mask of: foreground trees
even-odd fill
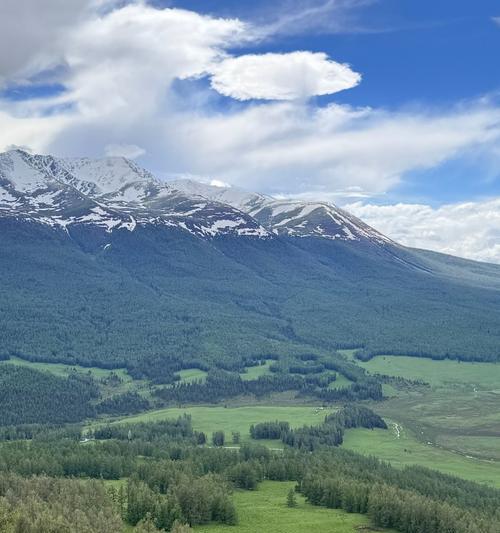
[[[56,479],[43,476],[26,479],[14,474],[0,474],[0,532],[5,533],[59,532],[72,533],[120,533],[123,529],[123,524],[119,513],[103,485],[96,481],[83,482],[67,479]]]
[[[258,490],[261,480],[292,481],[311,504],[368,515],[376,526],[389,527],[402,533],[497,533],[500,520],[500,491],[420,467],[408,467],[400,471],[372,457],[365,457],[334,446],[328,436],[341,429],[361,424],[367,427],[378,427],[384,423],[375,413],[363,407],[350,405],[327,417],[322,425],[293,429],[285,422],[271,422],[253,426],[253,435],[269,436],[284,431],[283,436],[294,436],[293,446],[285,446],[284,451],[274,451],[258,444],[244,444],[239,448],[212,447],[201,444],[200,433],[193,431],[189,417],[146,423],[105,426],[95,430],[92,442],[81,442],[76,428],[35,430],[30,441],[0,441],[0,531],[20,533],[60,532],[111,533],[122,531],[123,522],[136,527],[139,533],[155,533],[159,531],[189,531],[189,527],[212,522],[235,524],[238,516],[232,500],[232,489]],[[293,507],[295,493],[289,493],[286,504]],[[90,478],[119,481],[107,483]]]
[[[352,405],[346,405],[337,412],[327,416],[322,424],[314,426],[305,426],[295,429],[291,429],[288,423],[279,421],[259,423],[250,427],[250,436],[255,439],[280,439],[286,444],[293,447],[312,451],[322,446],[337,446],[342,444],[345,430],[349,428],[362,427],[371,429],[375,428],[388,429],[381,417],[368,408]]]

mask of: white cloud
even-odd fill
[[[231,187],[231,185],[225,182],[218,180],[212,179],[214,180],[210,180],[210,185],[216,187],[222,188],[226,188]]]
[[[361,80],[360,74],[352,71],[348,65],[338,63],[328,59],[327,54],[302,51],[283,54],[271,53],[259,55],[252,54],[229,58],[217,64],[211,79],[211,86],[222,94],[240,100],[258,99],[277,100],[287,100],[302,99],[318,95],[332,94],[356,86]]]
[[[228,182],[251,189],[274,193],[279,192],[298,194],[307,192],[324,193],[356,187],[379,195],[398,184],[404,174],[414,170],[434,167],[467,151],[493,149],[500,136],[500,109],[493,106],[477,104],[440,114],[428,113],[394,113],[332,105],[325,108],[317,108],[295,103],[274,103],[255,105],[231,114],[180,116],[170,126],[177,134],[167,142],[179,166],[177,170],[210,175]]]
[[[201,176],[253,190],[312,198],[362,198],[386,193],[412,171],[431,168],[467,154],[477,158],[478,169],[487,158],[489,176],[493,179],[500,173],[500,107],[493,101],[468,102],[442,112],[419,109],[395,111],[334,105],[318,107],[300,98],[340,89],[343,83],[355,83],[356,74],[321,54],[302,52],[231,57],[227,53],[256,33],[239,20],[215,18],[180,9],[157,9],[139,1],[98,13],[85,1],[70,0],[65,6],[73,5],[73,15],[50,23],[55,39],[49,39],[45,34],[19,42],[11,30],[12,47],[0,31],[0,63],[10,82],[47,65],[64,64],[58,80],[67,88],[63,94],[49,98],[14,102],[0,99],[0,151],[13,144],[30,146],[34,151],[62,155],[101,156],[106,147],[109,153],[132,156],[143,155],[144,165],[160,175],[172,174]],[[198,87],[187,96],[175,81],[213,75],[213,87],[236,98],[291,98],[295,100],[238,104],[218,111],[210,105],[211,90]],[[8,47],[16,48],[18,41],[23,51],[9,64]],[[33,22],[32,15],[18,32],[22,41]],[[21,12],[8,13],[7,21],[24,20]],[[39,6],[40,2],[22,0],[26,8]],[[60,2],[49,0],[43,4],[52,10]],[[458,253],[480,253],[470,245],[472,252],[456,248]],[[0,8],[17,6],[12,0]],[[486,260],[492,252],[482,251]],[[0,16],[0,30],[6,25]]]
[[[124,144],[110,144],[106,145],[104,151],[106,156],[111,157],[124,157],[130,159],[135,159],[145,154],[146,150],[136,145]]]
[[[500,263],[500,198],[490,200],[443,205],[437,208],[419,204],[401,204],[381,206],[360,203],[348,204],[345,208],[397,242],[412,247],[428,249],[476,260]]]
[[[261,20],[261,24],[257,30],[261,36],[273,36],[277,34],[303,34],[311,31],[330,34],[341,33],[355,33],[373,31],[360,24],[358,20],[357,11],[361,8],[376,2],[378,0],[282,0],[270,3],[269,9],[264,11]]]
[[[0,5],[0,87],[8,80],[14,81],[25,78],[44,69],[52,67],[59,63],[62,58],[64,42],[63,35],[67,32],[68,26],[76,26],[88,17],[91,4],[89,0],[30,0],[1,0]]]
[[[499,25],[500,25],[500,17],[492,17],[493,22],[494,22]]]
[[[86,114],[97,115],[112,113],[119,110],[135,116],[157,110],[174,79],[183,79],[204,75],[216,61],[225,56],[224,48],[244,37],[244,24],[238,20],[218,19],[200,15],[194,12],[177,9],[157,9],[141,4],[133,4],[113,11],[106,16],[86,22],[68,40],[65,57],[70,73],[65,83],[70,90],[70,97],[78,102],[80,110]]]
[[[0,108],[0,151],[3,151],[14,145],[19,146],[29,146],[34,152],[43,153],[49,150],[51,143],[57,137],[68,127],[68,119],[64,116],[53,116],[49,118],[34,116],[27,118],[13,116]]]

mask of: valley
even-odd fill
[[[385,418],[390,430],[348,429],[342,447],[367,455],[374,455],[400,468],[409,465],[418,465],[474,481],[500,487],[500,401],[496,389],[500,374],[500,364],[434,360],[400,356],[379,356],[365,363],[353,358],[354,350],[343,350],[341,354],[370,373],[426,381],[423,385],[383,384],[385,399],[380,402],[368,402],[371,408]],[[243,397],[213,405],[151,408],[146,411],[126,416],[101,415],[99,419],[87,422],[87,430],[108,424],[131,424],[173,419],[186,414],[192,417],[194,429],[210,435],[219,429],[225,433],[227,447],[238,446],[251,441],[248,431],[250,425],[271,420],[287,421],[293,427],[320,423],[324,416],[338,408],[325,406],[313,398],[301,399],[290,393],[276,393],[270,397],[259,399]],[[116,373],[121,379],[114,384],[100,383],[101,391],[104,398],[132,391],[152,401],[151,407],[158,401],[151,393],[157,387],[146,380],[135,380],[124,370],[109,370],[48,363],[33,363],[17,358],[2,362],[0,366],[13,364],[53,373],[58,376],[68,376],[73,370],[102,379]],[[203,382],[207,373],[197,369],[179,371],[180,383]],[[270,361],[250,368],[240,375],[246,380],[269,374]],[[350,386],[351,381],[341,375],[331,385],[338,387]],[[278,440],[261,441],[272,449],[283,449],[283,444]],[[239,433],[239,442],[233,443],[233,433]]]
[[[99,517],[95,526],[85,525],[90,533],[185,531],[188,523],[194,531],[304,531],[304,524],[318,531],[396,531],[414,533],[415,522],[426,532],[495,533],[500,517],[500,267],[401,246],[332,203],[283,199],[189,180],[162,181],[126,158],[73,159],[33,154],[17,149],[0,155],[0,328],[0,519],[19,532],[33,498],[48,520],[65,520],[63,531],[75,531],[80,504],[83,523],[88,524],[95,509]],[[65,505],[74,512],[60,514],[57,492],[64,490],[73,496]],[[5,487],[15,487],[15,499]]]

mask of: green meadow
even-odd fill
[[[182,370],[176,373],[179,377],[181,383],[188,383],[198,381],[204,381],[207,375],[207,372],[195,368],[191,368],[193,369],[188,369]]]
[[[353,451],[367,455],[374,455],[398,468],[414,464],[437,470],[447,474],[456,476],[476,482],[489,484],[500,488],[500,463],[470,457],[447,450],[432,444],[427,444],[418,440],[407,430],[399,426],[396,431],[392,423],[388,431],[381,430],[351,429],[346,432],[343,446]]]
[[[83,373],[90,373],[94,378],[99,379],[107,377],[112,373],[116,374],[125,381],[131,381],[132,379],[126,371],[125,369],[118,369],[110,370],[94,367],[85,367],[77,365],[72,365],[55,363],[32,362],[16,357],[12,357],[5,361],[1,361],[0,364],[11,364],[28,367],[37,370],[49,372],[60,377],[66,377],[73,370]]]
[[[419,464],[472,480],[500,486],[500,364],[468,362],[449,360],[437,361],[429,359],[400,356],[385,356],[381,355],[365,363],[355,361],[369,372],[425,381],[427,386],[410,386],[395,383],[384,385],[384,392],[389,399],[369,405],[392,424],[398,424],[399,439],[393,428],[390,432],[362,430],[358,429],[346,432],[345,446],[362,453],[375,455],[396,465]]]
[[[464,387],[472,389],[497,391],[500,395],[500,364],[476,362],[464,362],[452,360],[439,360],[402,356],[378,356],[366,362],[355,361],[371,373],[377,373],[425,381],[434,387]]]
[[[357,514],[349,514],[341,510],[336,510],[313,506],[307,503],[301,495],[297,494],[297,507],[289,508],[286,504],[287,492],[294,486],[294,482],[280,482],[266,481],[261,483],[256,491],[235,491],[234,498],[240,522],[236,526],[218,525],[214,524],[195,527],[196,533],[253,533],[257,532],[268,533],[303,533],[307,532],[322,533],[353,533],[357,531],[371,531],[370,522],[367,517]]]
[[[131,423],[155,421],[171,418],[176,418],[184,414],[191,415],[194,430],[202,431],[210,435],[213,431],[220,430],[224,431],[230,445],[231,432],[240,432],[243,441],[249,439],[249,429],[252,424],[273,420],[288,421],[294,427],[305,425],[313,425],[321,423],[327,414],[333,412],[333,409],[324,409],[312,406],[274,406],[252,405],[254,406],[230,407],[216,406],[212,407],[204,406],[197,406],[182,408],[169,408],[154,410],[132,416],[115,419],[112,423]],[[280,441],[268,441],[278,446]]]
[[[243,380],[252,380],[257,379],[262,376],[269,375],[271,374],[269,368],[273,362],[272,360],[267,360],[264,365],[259,365],[248,367],[246,368],[246,372],[239,374]]]

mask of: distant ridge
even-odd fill
[[[188,180],[163,182],[125,158],[67,159],[11,151],[0,155],[0,357],[17,356],[29,359],[127,368],[135,375],[153,377],[183,368],[216,368],[236,371],[257,360],[328,356],[341,348],[358,348],[365,358],[379,353],[500,362],[500,267],[400,246],[344,211],[328,203],[281,200],[228,187],[217,187]]]
[[[368,239],[378,243],[390,242],[388,239],[348,213],[330,204],[322,203],[277,200],[260,194],[250,193],[233,188],[212,186],[190,180],[163,182],[131,161],[118,157],[95,160],[86,158],[68,159],[32,154],[19,150],[0,154],[0,216],[15,216],[53,226],[64,227],[68,232],[73,225],[95,225],[110,231],[121,229],[135,230],[136,225],[153,224],[179,228],[201,237],[212,237],[231,234],[247,237],[269,238],[275,235],[284,235],[296,237],[318,237],[336,240],[356,241]]]

